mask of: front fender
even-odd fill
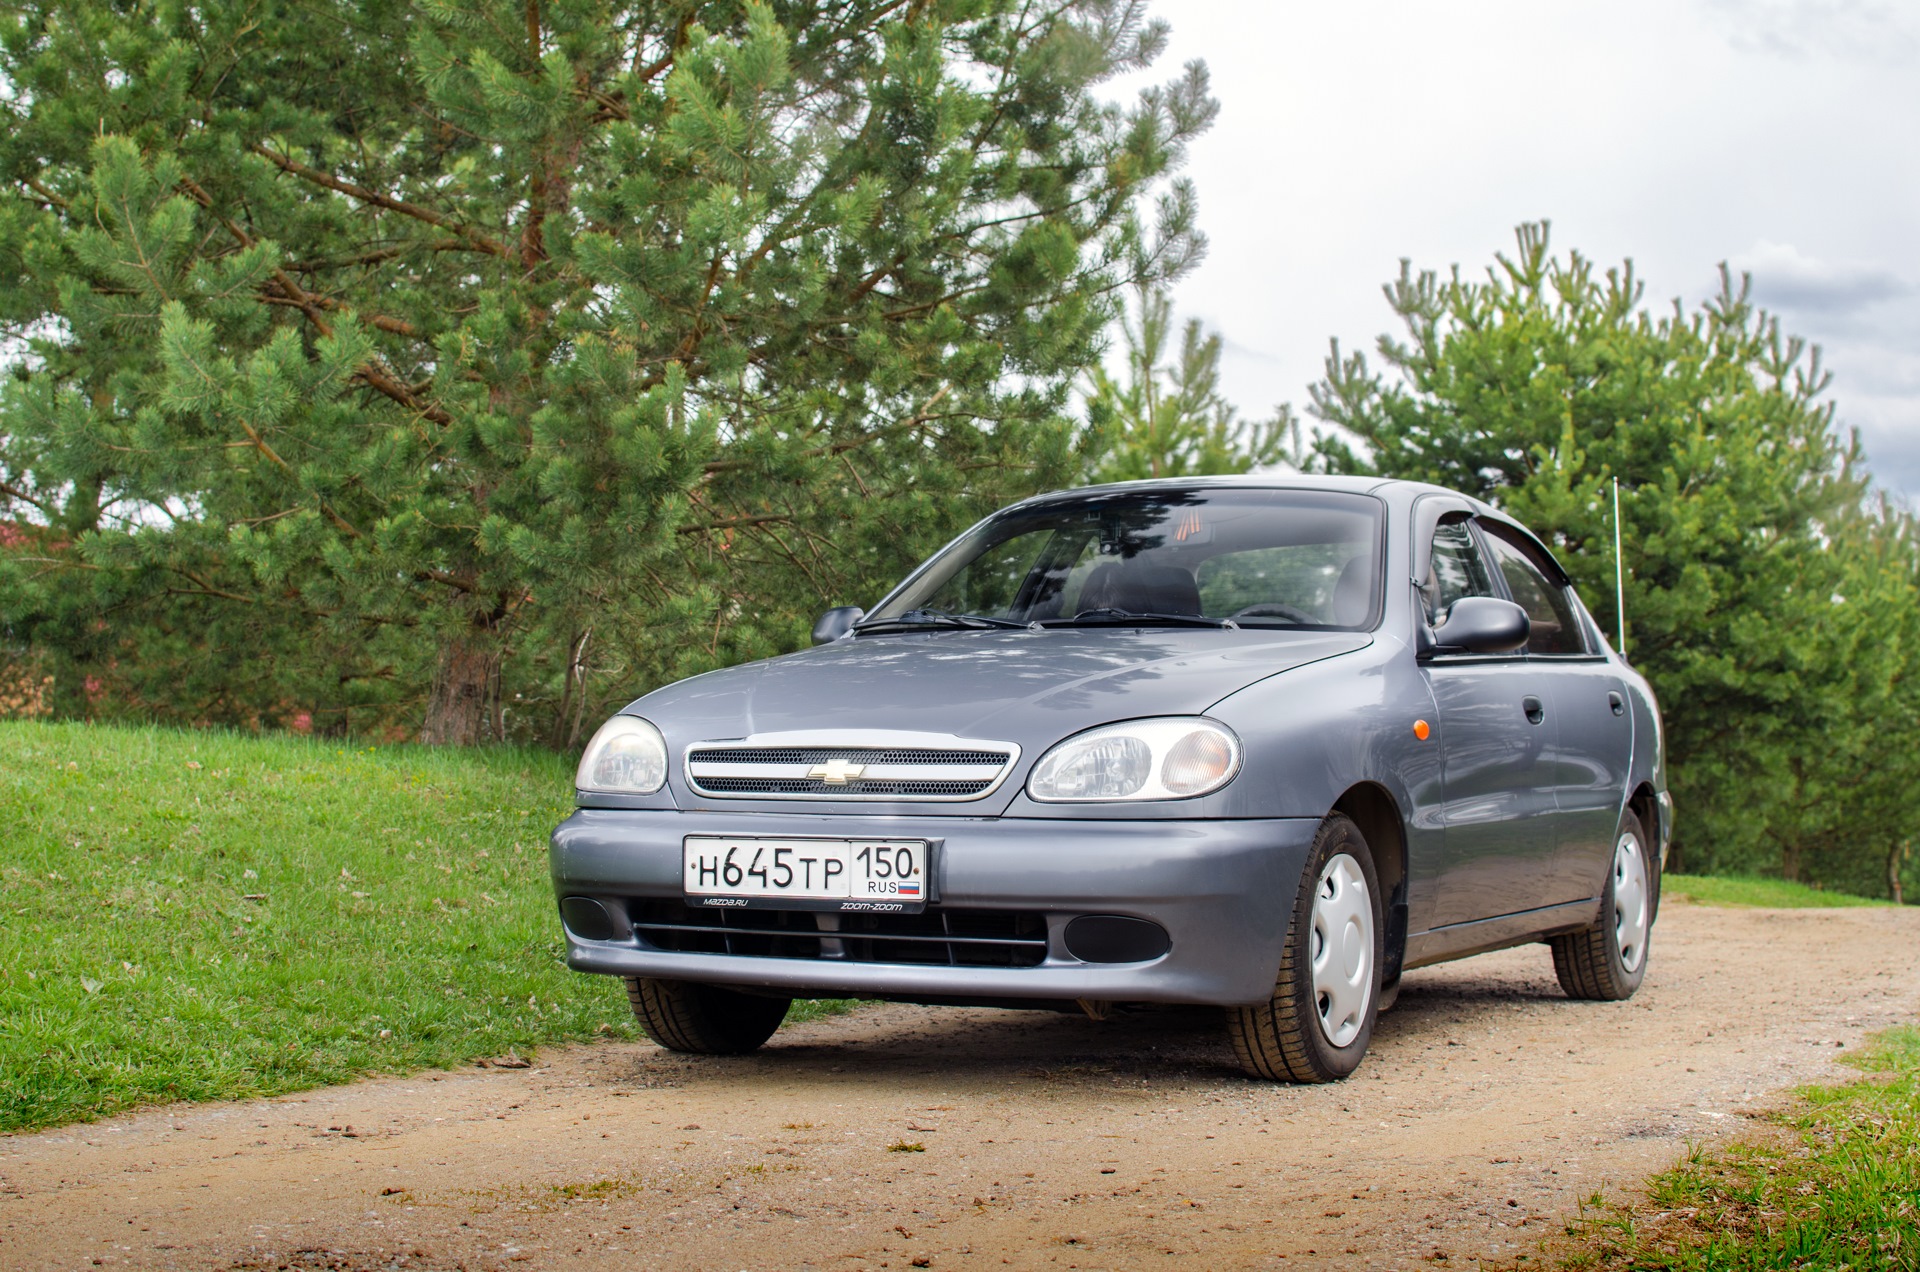
[[[1365,782],[1384,790],[1398,810],[1405,849],[1402,930],[1430,907],[1437,863],[1442,859],[1442,753],[1436,729],[1437,705],[1409,646],[1395,640],[1378,640],[1370,649],[1275,675],[1228,696],[1207,712],[1239,732],[1245,748],[1245,768],[1230,786],[1248,811],[1238,815],[1324,818],[1346,794]],[[1430,724],[1427,738],[1420,737],[1414,727],[1422,719]]]
[[[1269,677],[1225,697],[1206,712],[1236,730],[1245,745],[1245,768],[1231,785],[1242,805],[1228,816],[1322,817],[1356,783],[1375,782],[1387,789],[1407,819],[1409,833],[1423,829],[1421,811],[1438,808],[1442,765],[1437,739],[1421,740],[1413,730],[1416,720],[1432,721],[1437,713],[1430,690],[1406,644],[1380,639],[1369,649]]]

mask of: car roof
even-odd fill
[[[1424,493],[1443,494],[1464,500],[1478,512],[1507,517],[1475,497],[1431,483],[1369,476],[1277,472],[1156,478],[1072,488],[1035,495],[1012,506],[1021,507],[1096,493],[1207,488],[1293,489],[1377,495],[1403,504]]]

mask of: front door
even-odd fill
[[[1534,909],[1566,898],[1557,897],[1553,773],[1557,725],[1550,684],[1521,651],[1509,656],[1435,655],[1422,663],[1439,715],[1434,732],[1443,756],[1442,848],[1429,927],[1438,928]],[[1423,588],[1429,620],[1443,634],[1446,610],[1462,596],[1498,596],[1479,538],[1464,519],[1452,519],[1436,528],[1429,571]]]
[[[1555,795],[1557,901],[1597,899],[1610,869],[1632,753],[1633,724],[1621,678],[1592,632],[1557,565],[1538,545],[1498,522],[1483,523],[1482,540],[1513,599],[1528,611],[1532,624],[1527,653],[1531,671],[1546,685],[1543,699],[1555,728],[1548,780]]]

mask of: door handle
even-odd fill
[[[1610,691],[1607,696],[1612,715],[1619,716],[1625,713],[1625,704],[1621,695],[1617,692]]]
[[[1544,705],[1538,697],[1529,695],[1523,698],[1522,705],[1527,720],[1532,724],[1538,725],[1543,722],[1545,714]]]

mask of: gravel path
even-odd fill
[[[1836,1077],[1835,1057],[1920,1008],[1920,910],[1735,911],[1673,904],[1661,915],[1647,984],[1629,1004],[1575,1004],[1559,995],[1545,948],[1528,947],[1412,974],[1359,1073],[1341,1085],[1299,1089],[1250,1083],[1231,1068],[1212,1013],[1153,1011],[1104,1022],[1045,1014],[881,1006],[787,1030],[754,1058],[690,1060],[641,1044],[612,1044],[543,1054],[537,1066],[384,1079],[260,1102],[178,1107],[0,1141],[0,1268],[667,1269],[1452,1267],[1525,1253],[1593,1191],[1626,1187],[1700,1143],[1731,1135],[1789,1084]]]

